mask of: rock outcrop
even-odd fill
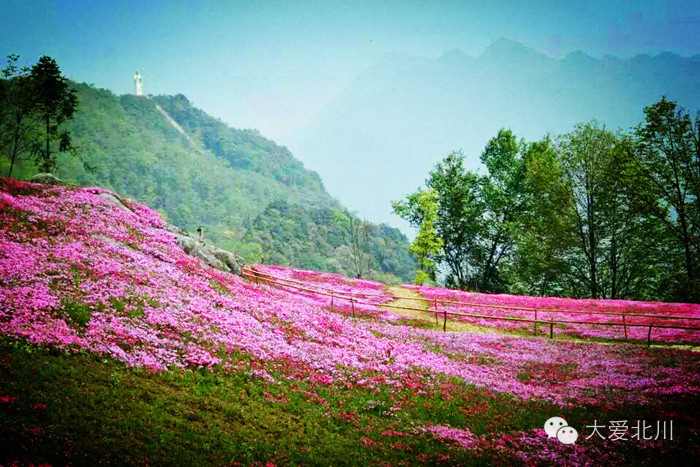
[[[27,181],[31,183],[36,183],[48,185],[61,186],[67,186],[68,184],[56,177],[52,174],[48,173],[40,173],[33,176],[33,177]]]
[[[242,258],[230,252],[199,241],[192,237],[185,231],[178,227],[168,224],[167,230],[176,236],[180,245],[186,253],[198,257],[211,266],[227,272],[231,272],[241,275],[241,269],[245,263]]]

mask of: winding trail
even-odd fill
[[[391,310],[394,314],[403,315],[413,319],[415,324],[423,327],[443,329],[443,315],[439,315],[436,321],[434,312],[430,311],[430,302],[426,299],[417,291],[399,286],[391,286],[386,289],[397,299],[380,306],[380,308]],[[489,332],[496,332],[500,331],[499,329],[482,327],[467,323],[458,321],[448,317],[446,325],[446,330],[450,331]],[[394,308],[394,306],[415,308],[423,311]]]
[[[429,303],[419,292],[398,286],[389,286],[388,290],[396,299],[381,306],[380,308],[386,308],[396,314],[406,316],[419,321],[435,324],[434,314],[429,312]],[[427,312],[397,308],[393,306],[408,307],[425,310]]]

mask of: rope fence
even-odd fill
[[[313,287],[304,282],[280,277],[258,271],[250,267],[246,267],[242,269],[243,277],[250,281],[291,288],[312,294],[330,297],[332,307],[335,299],[350,302],[353,316],[355,316],[355,305],[358,304],[383,307],[434,314],[436,322],[439,325],[439,317],[443,317],[443,331],[446,331],[448,316],[504,321],[532,323],[535,335],[539,325],[549,326],[549,338],[554,338],[554,325],[620,326],[624,328],[625,341],[628,339],[628,328],[637,327],[648,328],[647,337],[647,346],[651,345],[652,328],[700,331],[700,327],[647,323],[629,323],[625,318],[629,316],[659,319],[698,321],[700,318],[676,316],[663,316],[638,313],[620,313],[597,311],[546,309],[489,304],[482,304],[445,300],[402,297],[402,299],[429,302],[428,309],[397,305],[373,303],[362,299],[369,297],[387,297],[382,294],[376,294],[358,293],[351,295],[342,294],[322,287]],[[485,315],[485,314],[448,311],[445,304],[479,307],[491,309],[503,309],[534,312],[534,319],[522,317]],[[556,320],[552,317],[548,320],[538,319],[538,313],[562,313],[619,316],[622,322],[596,322],[576,320]],[[438,310],[438,303],[443,304],[443,310]],[[430,302],[434,303],[434,310],[430,310]]]

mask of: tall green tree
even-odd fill
[[[629,150],[630,142],[628,138],[616,135],[593,123],[579,124],[574,131],[562,137],[559,148],[563,168],[569,183],[574,219],[575,247],[567,257],[572,295],[599,298],[648,298],[658,283],[660,276],[653,271],[658,270],[659,252],[658,244],[649,239],[658,238],[658,223],[645,214],[639,201],[640,197],[646,190]]]
[[[370,223],[360,220],[348,213],[344,215],[344,237],[348,247],[351,271],[355,277],[363,277],[371,270],[373,257],[369,251],[370,241]]]
[[[515,237],[517,245],[512,266],[512,291],[541,295],[566,295],[570,293],[569,268],[566,260],[576,242],[573,206],[569,182],[566,178],[559,155],[549,138],[529,144],[524,155],[523,195],[524,199],[519,216],[520,222]]]
[[[479,197],[480,176],[464,169],[464,155],[460,152],[452,152],[431,171],[426,183],[429,192],[434,201],[426,203],[425,195],[420,190],[416,193],[409,195],[406,200],[394,202],[394,211],[414,227],[423,228],[423,237],[441,245],[439,254],[430,254],[430,260],[445,266],[447,270],[446,284],[464,289],[477,287],[480,277],[478,264],[483,256],[483,249],[479,237],[484,219],[483,205]],[[432,217],[435,221],[429,222]]]
[[[523,152],[526,146],[523,140],[518,140],[511,130],[501,129],[497,135],[488,142],[481,156],[481,160],[488,170],[488,174],[482,177],[480,183],[480,195],[484,208],[484,220],[480,238],[484,251],[480,266],[480,274],[478,288],[483,291],[500,291],[499,265],[514,251],[516,233],[520,228],[522,211],[525,205],[524,187],[525,163]]]
[[[580,257],[573,258],[572,266],[577,278],[583,287],[577,293],[585,293],[595,299],[602,295],[601,279],[601,269],[604,256],[603,245],[606,235],[605,215],[602,210],[604,201],[605,171],[607,161],[615,147],[616,141],[615,135],[594,123],[578,124],[575,130],[561,139],[560,148],[565,173],[570,182],[571,196],[574,206],[577,240]]]
[[[630,137],[621,137],[616,143],[612,151],[603,162],[603,171],[600,209],[604,219],[605,241],[603,248],[603,267],[601,279],[603,297],[614,299],[629,298],[646,299],[657,296],[659,282],[663,279],[661,248],[664,243],[657,240],[663,238],[663,230],[658,220],[648,215],[639,200],[643,197],[649,197],[647,185],[642,178],[629,149],[631,145]]]
[[[395,212],[403,218],[408,220],[413,226],[418,228],[417,234],[409,249],[416,259],[419,268],[414,279],[414,283],[421,284],[429,280],[436,281],[437,265],[444,242],[437,234],[437,224],[438,220],[437,207],[437,196],[435,190],[419,190],[415,193],[408,196],[405,201],[393,201],[392,205]]]
[[[2,71],[2,77],[0,81],[0,154],[4,155],[9,161],[8,177],[11,177],[16,161],[28,159],[36,148],[36,141],[39,136],[40,124],[35,111],[34,95],[29,78],[29,68],[18,66],[19,56],[14,54],[7,57],[7,65]]]
[[[434,280],[437,265],[444,265],[447,270],[447,284],[462,288],[484,291],[505,291],[501,269],[503,262],[510,259],[515,247],[515,233],[520,222],[519,216],[524,204],[523,179],[524,174],[523,141],[519,141],[511,131],[503,129],[487,145],[481,156],[481,160],[488,170],[488,175],[482,176],[464,169],[464,155],[458,152],[450,153],[431,173],[426,183],[428,190],[419,190],[402,201],[393,203],[394,211],[419,229],[411,250],[418,259],[420,267]]]
[[[700,115],[693,118],[674,102],[662,97],[660,101],[644,109],[645,120],[636,130],[637,146],[635,152],[637,162],[653,196],[647,198],[649,211],[665,224],[668,232],[667,239],[672,242],[685,277],[679,286],[678,295],[681,300],[700,301],[700,227]]]
[[[479,278],[478,262],[483,256],[483,249],[479,242],[479,235],[483,226],[483,206],[479,197],[479,188],[480,176],[464,169],[464,155],[460,152],[452,152],[432,171],[426,185],[435,192],[437,199],[437,221],[435,226],[437,234],[442,240],[443,244],[440,258],[448,267],[447,283],[461,289],[476,288]]]
[[[45,147],[37,152],[37,164],[42,171],[51,172],[56,164],[56,152],[69,151],[72,147],[69,129],[61,128],[61,124],[73,117],[78,105],[76,91],[70,87],[67,79],[63,76],[57,63],[54,59],[48,56],[42,56],[32,68],[29,76],[30,84],[33,94],[35,110],[44,124],[44,132]],[[51,147],[52,143],[58,143],[57,151],[52,151]]]

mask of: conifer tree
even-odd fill
[[[70,134],[66,129],[61,130],[60,125],[73,117],[77,107],[77,98],[75,90],[71,89],[67,79],[62,76],[58,65],[54,59],[48,56],[42,56],[36,64],[32,67],[30,75],[30,83],[34,96],[35,109],[44,126],[45,132],[45,148],[36,150],[37,164],[42,171],[51,172],[56,165],[56,152],[68,151],[72,149]],[[52,142],[58,142],[58,151],[51,151]]]

